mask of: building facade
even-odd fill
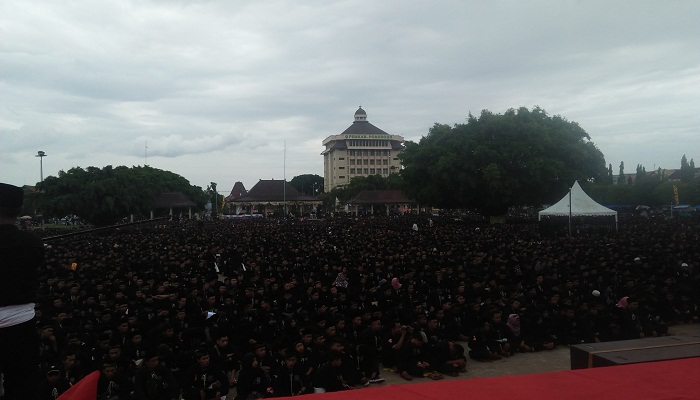
[[[359,176],[379,175],[386,177],[400,171],[401,166],[398,156],[403,149],[404,137],[397,135],[392,135],[380,129],[368,122],[366,113],[361,107],[355,112],[353,124],[340,134],[328,136],[322,143],[326,149],[320,154],[324,156],[324,190],[327,192],[335,188],[347,185],[352,178]]]

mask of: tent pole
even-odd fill
[[[569,192],[569,236],[571,239],[572,233],[572,191],[570,187]]]

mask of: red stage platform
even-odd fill
[[[391,400],[413,400],[428,399],[441,400],[464,399],[488,399],[547,400],[551,399],[564,400],[579,399],[594,400],[653,399],[696,400],[700,399],[700,358],[689,358],[680,360],[643,363],[620,366],[573,370],[538,374],[458,380],[397,385],[340,392],[309,395],[304,397],[311,399],[328,400],[372,399]]]

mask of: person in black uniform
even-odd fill
[[[102,367],[97,385],[97,400],[130,400],[132,397],[133,389],[133,385],[129,379],[119,371],[117,364],[110,360],[104,360],[102,363]]]
[[[34,321],[35,313],[35,300],[38,283],[38,271],[44,263],[44,249],[40,240],[27,232],[21,231],[14,224],[22,208],[24,192],[21,188],[0,182],[0,370],[4,375],[4,390],[6,399],[37,399],[37,393],[39,370],[38,337]]]
[[[40,383],[38,391],[40,400],[55,400],[63,393],[69,389],[71,385],[61,374],[58,366],[51,366],[47,368],[45,380]]]
[[[156,350],[148,350],[143,359],[143,367],[135,374],[134,397],[137,400],[177,400],[180,394],[179,385],[168,368],[160,364],[159,358]]]
[[[200,350],[195,353],[196,364],[191,367],[185,374],[183,386],[183,398],[190,400],[210,400],[212,399],[219,400],[227,395],[229,391],[228,379],[223,371],[210,364],[210,355],[205,351]]]
[[[275,397],[286,397],[312,393],[309,379],[306,375],[304,368],[297,364],[297,356],[294,351],[288,350],[285,356],[284,365],[278,367],[273,375],[272,382],[273,392]]]
[[[246,353],[243,357],[241,364],[241,370],[239,374],[236,400],[247,400],[253,398],[257,399],[265,397],[272,393],[272,388],[271,383],[265,372],[260,366],[257,357],[252,353]]]
[[[352,389],[343,379],[341,366],[344,355],[338,352],[332,352],[329,357],[329,361],[319,367],[313,378],[314,393],[332,392]]]

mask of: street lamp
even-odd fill
[[[40,159],[40,178],[41,178],[40,182],[43,183],[43,157],[47,156],[47,154],[43,151],[38,151],[38,154],[34,157],[39,157]]]
[[[45,157],[48,155],[43,151],[38,151],[37,155],[34,157],[39,157],[40,159],[40,183],[43,187],[43,157]],[[43,214],[42,212],[41,219],[41,226],[43,230],[44,224],[43,218]]]

